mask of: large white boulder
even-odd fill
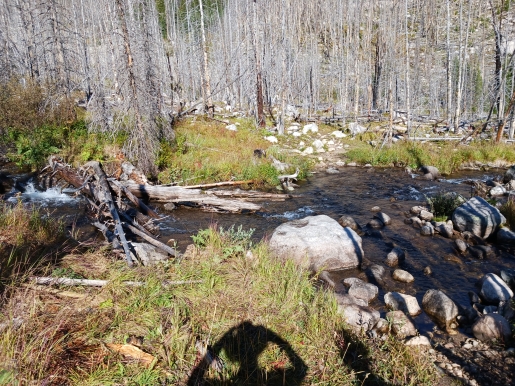
[[[497,208],[489,204],[487,201],[480,197],[473,197],[465,203],[459,206],[454,212],[452,216],[452,221],[455,228],[461,232],[469,231],[475,235],[484,239],[488,238],[493,233],[502,225],[506,222],[506,219]]]
[[[301,219],[288,222],[281,225],[274,231],[269,242],[272,253],[282,259],[291,259],[298,265],[314,272],[323,270],[330,271],[354,268],[359,266],[363,258],[362,239],[351,228],[344,228],[335,220],[325,215],[311,216]]]

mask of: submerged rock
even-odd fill
[[[288,222],[281,225],[273,232],[269,243],[271,252],[281,259],[290,258],[298,265],[317,273],[322,270],[330,271],[357,268],[363,259],[362,241],[360,236],[350,228],[342,228],[338,222],[325,215],[311,216],[301,219]]]
[[[396,247],[390,252],[389,252],[386,258],[385,262],[388,266],[393,267],[397,266],[398,264],[403,262],[405,259],[405,251],[400,248]]]
[[[338,223],[343,227],[347,227],[353,230],[360,235],[364,233],[363,232],[361,226],[356,222],[352,216],[348,215],[343,215],[339,218]]]

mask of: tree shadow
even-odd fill
[[[300,385],[305,377],[308,367],[304,362],[295,352],[289,343],[272,331],[260,325],[255,325],[249,321],[245,321],[228,330],[213,346],[207,348],[207,352],[193,371],[187,382],[188,386],[207,385]],[[273,365],[271,370],[259,366],[259,357],[265,350],[269,344],[275,344],[286,357],[284,361],[276,361]],[[219,357],[222,352],[227,361],[237,366],[234,371],[219,371],[215,379],[208,374],[210,367],[222,366]],[[213,365],[213,359],[218,362]]]

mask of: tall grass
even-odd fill
[[[362,164],[369,163],[375,166],[408,166],[412,168],[417,168],[424,165],[431,165],[437,167],[442,173],[447,174],[454,172],[464,163],[476,161],[483,163],[491,163],[501,160],[511,163],[515,163],[515,153],[512,145],[502,143],[496,144],[486,141],[474,142],[468,146],[454,143],[426,143],[402,141],[395,143],[390,146],[372,146],[365,142],[353,143],[354,147],[345,154],[348,159]]]
[[[37,382],[64,385],[92,385],[129,384],[133,385],[186,384],[190,375],[196,374],[211,384],[246,384],[245,366],[254,366],[257,384],[280,384],[303,379],[304,384],[331,385],[358,385],[366,378],[386,381],[393,384],[432,384],[434,377],[430,362],[415,349],[409,348],[395,339],[373,341],[353,334],[347,329],[332,293],[314,287],[314,278],[290,262],[278,261],[271,256],[266,243],[250,244],[251,231],[236,227],[223,230],[214,227],[200,232],[194,238],[196,247],[190,249],[181,261],[172,261],[159,266],[129,269],[122,263],[112,263],[104,277],[111,280],[109,285],[100,289],[67,289],[65,294],[47,298],[37,289],[18,288],[1,311],[0,323],[23,315],[23,324],[16,326],[10,322],[0,334],[0,370],[22,383]],[[129,336],[143,337],[141,349],[157,358],[149,368],[110,351],[104,344],[125,342]],[[222,370],[202,369],[197,341],[207,345],[224,361]],[[165,285],[166,280],[201,280],[201,283],[171,287]],[[140,287],[125,287],[122,280],[139,280],[146,284]],[[83,296],[71,303],[68,298],[70,293]],[[83,256],[76,256],[75,265],[85,264]],[[97,260],[108,259],[105,255],[99,254]]]

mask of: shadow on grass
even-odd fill
[[[372,364],[373,359],[371,353],[374,348],[366,345],[364,339],[361,339],[352,332],[345,330],[341,330],[336,335],[336,344],[339,349],[339,354],[342,358],[344,364],[354,371],[360,385],[385,385],[383,386],[393,385],[392,383],[388,382],[381,377],[374,373],[374,367]]]
[[[295,352],[289,343],[272,331],[260,325],[253,325],[250,321],[245,321],[230,329],[212,347],[208,347],[208,352],[194,369],[186,385],[197,385],[300,385],[305,377],[308,367],[304,362]],[[259,366],[259,357],[265,350],[269,344],[275,344],[285,356],[285,360],[275,361],[271,370]],[[223,370],[217,379],[211,379],[208,374],[210,365],[213,367],[211,358],[217,358],[222,351],[227,361],[238,366],[232,371]]]

